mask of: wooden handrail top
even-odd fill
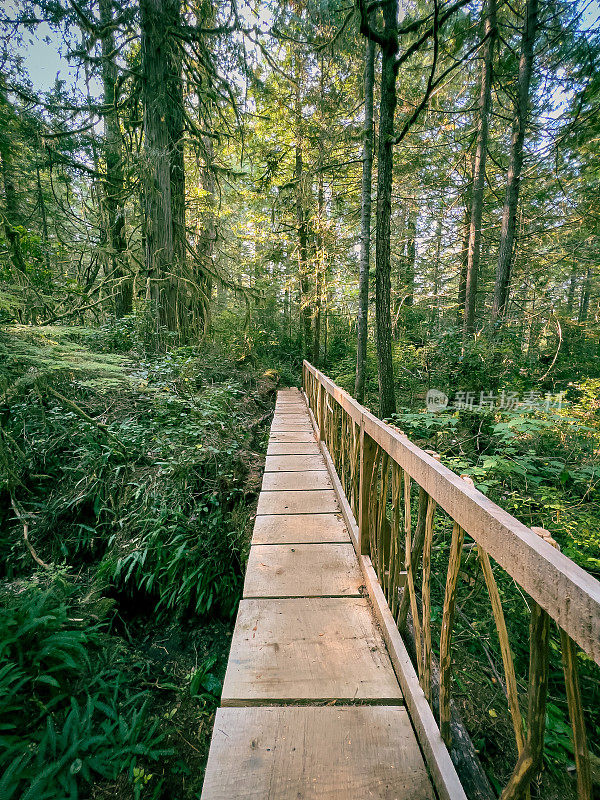
[[[408,439],[372,414],[305,359],[304,368],[373,440],[433,498],[442,509],[502,567],[596,663],[600,666],[600,582],[533,531]]]

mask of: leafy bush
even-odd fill
[[[13,492],[25,508],[32,526],[31,534],[47,561],[77,563],[100,562],[98,577],[100,585],[110,584],[131,596],[145,594],[159,612],[231,615],[239,597],[242,571],[241,562],[247,520],[244,481],[247,472],[246,453],[259,443],[252,440],[259,434],[246,424],[248,415],[265,413],[248,402],[244,375],[222,360],[200,359],[192,348],[182,348],[152,361],[140,361],[127,375],[129,383],[115,392],[110,384],[105,389],[56,374],[48,391],[44,381],[12,401],[5,416],[4,439],[18,443],[11,451],[4,478],[7,501]],[[30,557],[12,522],[0,537],[8,576],[29,568]],[[98,425],[96,421],[110,402],[112,414]],[[18,484],[26,477],[31,492],[23,494]]]
[[[88,797],[96,784],[120,798],[195,797],[200,788],[212,714],[218,702],[230,626],[240,594],[249,520],[260,477],[260,451],[264,449],[276,375],[260,375],[250,362],[223,356],[214,346],[174,348],[167,353],[148,355],[132,320],[126,319],[100,329],[14,327],[0,342],[0,618],[0,796],[8,800]],[[168,625],[178,630],[168,651],[162,644]],[[180,727],[199,731],[192,746]],[[50,567],[38,571],[30,548]],[[182,624],[194,637],[180,636]]]
[[[148,693],[134,690],[131,673],[112,656],[113,667],[105,667],[101,661],[106,639],[98,624],[85,624],[69,603],[68,584],[60,577],[47,588],[31,583],[19,586],[14,594],[3,596],[0,607],[0,784],[0,796],[5,800],[53,800],[58,796],[76,799],[98,777],[111,780],[126,774],[133,785],[138,765],[155,761],[168,752],[163,746],[164,735],[158,731],[159,721],[148,719]]]

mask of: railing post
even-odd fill
[[[325,411],[326,393],[323,386],[319,381],[318,386],[318,414],[319,434],[319,438],[321,441],[325,441]]]
[[[359,533],[359,552],[364,555],[369,554],[369,533],[370,511],[370,493],[376,450],[376,443],[365,431],[363,418],[361,418],[360,429],[359,487],[359,517],[358,521]]]

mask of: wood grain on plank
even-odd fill
[[[345,542],[350,541],[349,533],[340,515],[332,514],[275,515],[267,515],[257,516],[255,523],[252,544],[279,544]]]
[[[346,800],[433,800],[433,794],[414,734],[404,708],[383,706],[363,707],[311,707],[278,708],[234,708],[218,709],[201,800]]]
[[[288,472],[313,471],[317,470],[328,471],[323,457],[319,454],[314,455],[293,455],[267,456],[265,464],[265,473],[274,472]]]
[[[259,497],[257,509],[257,515],[268,514],[313,514],[339,512],[339,507],[334,490],[309,490],[307,491],[262,491]]]
[[[267,458],[271,456],[290,455],[320,455],[320,450],[316,440],[309,442],[270,442],[267,449]]]
[[[272,443],[316,443],[315,433],[307,428],[306,430],[284,431],[271,431],[269,442]]]
[[[271,426],[271,432],[280,431],[311,431],[311,428],[308,422],[309,421],[293,419],[288,420],[284,417],[279,418],[275,417]]]
[[[243,598],[314,597],[359,596],[362,582],[362,574],[352,544],[348,543],[275,545],[253,545],[250,550],[243,593]]]
[[[262,490],[267,491],[313,490],[332,489],[332,483],[326,470],[319,471],[309,471],[275,472],[265,473],[263,477]]]
[[[368,600],[361,598],[293,598],[289,599],[244,599],[240,603],[221,700],[223,706],[279,703],[309,700],[318,701],[368,701],[394,704],[402,702],[402,695],[380,632],[375,623]]]

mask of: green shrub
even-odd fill
[[[102,657],[105,641],[100,625],[81,618],[77,608],[69,605],[69,588],[63,577],[44,589],[34,583],[19,585],[15,592],[2,596],[0,610],[0,793],[3,800],[54,800],[58,797],[78,798],[97,778],[113,780],[125,774],[133,784],[139,765],[155,761],[168,752],[163,746],[164,735],[158,731],[159,721],[149,719],[148,693],[136,691],[128,668],[111,654],[112,667],[104,667]]]

